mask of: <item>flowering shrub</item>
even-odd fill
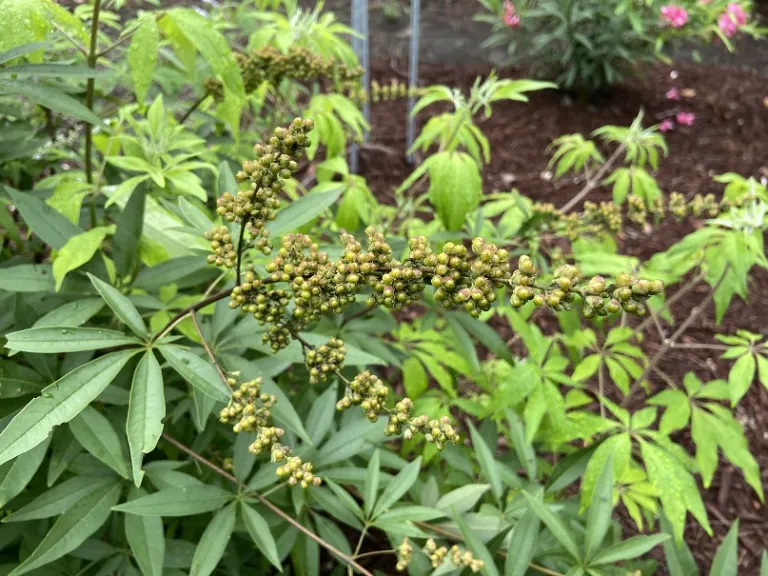
[[[551,78],[564,88],[582,91],[596,91],[612,85],[627,75],[637,72],[639,65],[657,60],[669,61],[665,49],[670,42],[680,39],[703,43],[718,37],[730,47],[729,39],[739,33],[758,35],[760,30],[749,24],[750,1],[688,0],[683,1],[655,0],[638,2],[634,0],[507,0],[478,0],[486,12],[475,17],[492,25],[494,30],[485,45],[489,47],[504,46],[508,48],[509,61],[522,59],[542,69],[544,75]]]
[[[31,131],[14,166],[2,166],[0,226],[6,236],[0,266],[0,519],[0,574],[161,575],[379,573],[588,576],[659,573],[647,552],[661,546],[670,573],[697,573],[682,535],[689,515],[708,533],[713,532],[697,483],[709,488],[722,458],[764,499],[761,474],[735,410],[756,380],[768,386],[768,341],[743,329],[692,345],[683,336],[710,304],[719,323],[734,297],[748,297],[754,267],[768,267],[764,246],[768,192],[762,183],[733,174],[719,175],[723,196],[666,194],[652,175],[668,152],[660,126],[647,126],[641,114],[630,126],[604,126],[590,135],[566,134],[549,148],[553,178],[576,177],[584,187],[563,206],[534,201],[515,191],[484,194],[480,174],[492,152],[475,116],[500,100],[525,102],[528,94],[552,85],[528,80],[478,79],[467,95],[449,87],[373,86],[371,102],[419,94],[418,111],[442,100],[454,108],[429,120],[414,145],[430,155],[404,182],[390,206],[382,206],[344,160],[346,141],[361,133],[359,71],[335,18],[274,0],[225,5],[208,19],[183,7],[139,14],[115,40],[98,30],[122,22],[107,2],[80,7],[76,18],[49,0],[10,3],[0,28],[4,51],[0,56],[0,88]],[[617,253],[615,237],[630,226],[652,227],[666,218],[695,221],[694,231],[645,262]],[[717,350],[731,364],[727,379],[703,381],[692,371],[676,382],[660,362],[673,348]],[[739,528],[735,521],[714,559],[713,575],[736,573]],[[251,33],[248,57],[229,48],[241,38],[225,36],[256,5],[262,27]],[[708,287],[691,314],[675,323],[673,302],[694,296],[702,283]],[[77,129],[42,146],[37,132],[49,134],[51,113]],[[510,3],[503,11],[509,26],[524,25],[526,14]],[[314,185],[298,179],[322,146]],[[624,539],[617,510],[635,523],[638,534]],[[19,145],[20,129],[1,134],[4,151]],[[612,200],[597,203],[587,196],[598,187],[612,190]],[[551,314],[563,328],[542,330],[537,319]],[[643,345],[648,330],[660,332],[658,350]],[[108,59],[112,73],[106,83],[97,66]],[[72,83],[59,85],[39,80],[60,76]],[[16,79],[33,77],[34,91]]]

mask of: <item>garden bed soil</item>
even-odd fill
[[[491,117],[477,122],[491,143],[492,160],[483,175],[485,193],[516,188],[531,198],[563,206],[581,187],[567,178],[555,183],[548,172],[546,149],[553,139],[563,134],[579,132],[585,135],[604,124],[629,125],[641,109],[646,113],[646,124],[655,123],[680,111],[695,113],[697,119],[692,127],[679,127],[666,135],[670,151],[655,175],[665,193],[676,191],[690,197],[697,193],[721,195],[723,186],[712,181],[714,175],[729,172],[760,178],[768,178],[768,87],[759,73],[738,69],[726,70],[697,65],[682,65],[675,68],[656,66],[641,77],[628,82],[596,101],[581,101],[555,91],[532,93],[529,103],[496,103]],[[689,522],[685,536],[704,573],[732,521],[741,517],[739,574],[758,574],[761,550],[768,547],[768,509],[761,504],[739,470],[722,461],[710,488],[702,491],[714,532],[712,541],[694,521]],[[361,150],[360,171],[382,203],[392,201],[392,192],[412,170],[404,158],[406,103],[398,101],[372,104],[370,146]],[[711,307],[694,322],[684,339],[688,342],[713,343],[715,334],[732,334],[739,328],[768,335],[768,272],[760,269],[753,274],[749,304],[735,299],[722,323],[717,325]],[[763,475],[764,488],[768,491],[768,391],[755,382],[737,411]],[[693,230],[695,222],[678,223],[671,218],[649,231],[628,227],[619,239],[621,252],[644,259],[662,251]],[[708,351],[672,350],[659,367],[679,383],[690,369],[705,381],[728,376],[729,363],[720,361],[717,354]],[[428,65],[421,68],[422,85],[437,83],[468,89],[476,77],[489,74],[489,66]],[[687,317],[709,289],[704,285],[675,305],[672,312],[677,319]],[[373,62],[372,77],[382,83],[399,76],[388,61]],[[696,95],[675,103],[664,97],[670,87],[694,90]],[[644,347],[650,357],[659,349],[660,336],[649,329]],[[594,201],[610,199],[610,190],[595,189],[587,199]],[[541,323],[545,330],[555,330],[554,317],[543,315]],[[501,77],[523,77],[519,69],[502,69]],[[627,537],[636,530],[630,520],[624,522]],[[653,386],[660,388],[665,384],[652,381]],[[418,119],[422,124],[429,110]]]

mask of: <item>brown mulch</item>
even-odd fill
[[[562,182],[550,181],[545,150],[551,141],[562,134],[579,132],[585,135],[605,124],[629,125],[642,108],[648,125],[681,111],[697,114],[693,127],[679,127],[665,136],[671,150],[655,175],[664,192],[722,194],[722,185],[712,181],[713,175],[729,172],[760,178],[768,178],[768,86],[758,73],[735,69],[726,70],[697,65],[679,65],[674,68],[658,66],[590,103],[552,91],[533,93],[529,103],[496,103],[491,117],[477,122],[491,143],[492,161],[484,172],[485,192],[514,188],[534,199],[562,205],[580,189],[579,184],[564,178]],[[724,537],[732,521],[741,517],[739,574],[758,574],[761,550],[768,548],[768,511],[745,482],[740,471],[722,462],[709,489],[702,491],[715,536],[710,539],[694,521],[689,522],[685,536],[703,572],[710,565],[717,545]],[[406,104],[402,101],[373,104],[371,146],[361,151],[360,170],[381,202],[392,202],[392,190],[413,170],[404,159]],[[686,335],[687,342],[712,343],[716,333],[733,334],[737,328],[768,334],[768,273],[762,269],[753,273],[749,304],[735,299],[722,323],[717,326],[712,308],[692,325]],[[768,490],[768,392],[756,381],[736,411],[763,472],[764,488]],[[727,377],[730,364],[709,351],[673,350],[662,361],[659,367],[679,383],[686,372],[693,371],[704,381]],[[621,251],[644,259],[665,249],[693,230],[691,223],[678,224],[670,219],[651,232],[629,228],[620,239]],[[483,66],[433,66],[421,67],[422,84],[442,83],[467,90],[477,76],[486,76],[491,68]],[[676,318],[685,318],[709,288],[701,285],[690,297],[682,299],[673,309]],[[374,62],[372,77],[383,83],[400,76],[388,62]],[[672,87],[693,89],[696,95],[679,102],[668,101],[664,94]],[[660,337],[651,330],[644,345],[649,356],[658,349]],[[609,190],[594,190],[589,200],[609,200]],[[501,70],[501,77],[521,77],[520,69]],[[626,535],[631,535],[632,522],[624,522]],[[420,126],[428,115],[431,111],[419,118]],[[680,440],[693,449],[686,437]]]

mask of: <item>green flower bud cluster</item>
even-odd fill
[[[222,101],[224,98],[224,93],[223,84],[218,80],[212,77],[209,77],[205,79],[203,86],[206,93],[211,96],[217,101]]]
[[[413,408],[413,403],[407,396],[397,403],[390,414],[388,423],[384,433],[389,436],[402,434],[406,440],[411,440],[416,433],[422,433],[426,442],[435,444],[437,450],[442,450],[447,442],[455,444],[459,443],[460,437],[453,427],[450,420],[447,416],[431,420],[425,415],[413,417],[409,414]]]
[[[336,408],[339,412],[349,408],[353,405],[361,407],[370,421],[376,422],[381,412],[385,411],[385,405],[389,392],[389,388],[379,378],[367,371],[357,375],[352,382],[348,385],[345,396],[337,402]]]
[[[229,230],[226,226],[218,226],[204,233],[205,238],[209,240],[214,253],[207,257],[208,262],[217,266],[222,267],[231,268],[235,266],[237,259],[237,254]]]
[[[390,309],[400,310],[419,300],[426,286],[424,273],[422,269],[425,264],[434,266],[436,260],[425,237],[421,236],[408,239],[409,254],[405,261],[401,264],[392,259],[389,265],[389,271],[382,274],[381,279],[373,283],[374,293],[366,302],[371,306],[378,304]],[[391,257],[391,250],[387,244],[386,257]],[[382,238],[379,242],[383,242]]]
[[[571,265],[562,265],[555,269],[550,287],[544,288],[535,286],[536,270],[529,257],[521,256],[517,270],[513,274],[510,284],[515,286],[510,302],[513,307],[520,307],[530,300],[537,306],[547,305],[555,311],[570,310],[577,295],[581,298],[583,303],[583,315],[588,318],[616,313],[622,309],[628,313],[643,317],[647,312],[646,301],[650,296],[663,292],[664,284],[659,280],[641,280],[631,277],[627,274],[620,274],[615,285],[607,285],[605,279],[600,276],[592,277],[586,285],[582,285],[578,269]]]
[[[235,378],[229,376],[227,383],[232,388],[239,386],[233,393],[228,405],[220,412],[220,422],[227,424],[233,424],[233,429],[235,433],[247,432],[256,434],[256,439],[248,448],[252,454],[260,454],[271,449],[273,461],[280,461],[284,455],[290,453],[290,449],[278,443],[285,433],[283,429],[270,425],[271,409],[277,401],[277,397],[262,392],[263,379],[259,378],[238,384]]]
[[[396,549],[397,559],[396,570],[401,572],[407,569],[413,557],[414,548],[407,537],[404,537],[402,541]]]
[[[484,563],[481,559],[476,559],[469,550],[463,550],[454,544],[450,549],[446,546],[440,546],[439,548],[434,540],[430,537],[425,544],[424,551],[429,557],[433,568],[441,567],[447,556],[456,568],[469,568],[472,573],[478,573],[484,567]]]
[[[536,230],[541,232],[552,231],[574,240],[583,235],[595,235],[600,234],[607,230],[617,234],[622,228],[622,215],[619,207],[612,202],[602,202],[598,205],[592,202],[586,201],[582,212],[576,212],[565,214],[551,203],[537,203],[532,206],[532,214],[536,221]]]
[[[338,87],[360,78],[365,70],[359,66],[350,66],[336,59],[325,59],[315,55],[305,47],[291,46],[286,54],[271,46],[263,46],[250,54],[236,53],[235,55],[243,80],[246,93],[252,93],[265,82],[277,87],[285,78],[301,82],[328,80]],[[220,81],[210,78],[205,83],[206,91],[218,100],[223,99],[223,89]]]
[[[607,290],[612,292],[613,300],[617,300],[625,312],[639,316],[645,316],[648,311],[646,303],[650,296],[662,293],[664,289],[664,283],[659,280],[652,280],[638,279],[627,274],[623,273],[618,275],[614,285],[607,288]]]
[[[329,375],[333,374],[342,368],[347,351],[343,344],[343,341],[337,338],[331,338],[327,343],[316,348],[305,349],[305,365],[309,373],[310,379],[310,384],[317,384],[327,381]]]
[[[290,457],[285,464],[277,468],[277,475],[281,478],[287,478],[287,483],[291,486],[299,485],[305,489],[311,486],[319,486],[321,483],[321,479],[313,474],[313,467],[311,463],[304,463],[300,457]]]
[[[697,193],[688,205],[688,210],[691,215],[696,218],[704,217],[711,218],[717,217],[721,211],[721,207],[715,199],[714,194],[708,194],[704,196]]]
[[[246,161],[237,175],[238,182],[250,181],[251,185],[247,190],[239,190],[236,195],[226,191],[219,199],[216,212],[230,222],[249,223],[251,238],[257,248],[268,254],[271,250],[268,241],[268,232],[265,227],[267,222],[275,219],[275,210],[281,205],[278,196],[285,185],[285,179],[290,178],[298,169],[297,161],[311,142],[307,135],[314,127],[314,121],[296,118],[288,128],[277,128],[267,145],[257,144],[254,148],[254,152],[257,157],[256,161]]]

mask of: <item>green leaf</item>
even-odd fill
[[[663,542],[663,548],[665,553],[666,565],[671,576],[698,576],[699,572],[696,562],[687,544],[683,541],[679,548],[675,543],[673,538],[669,538]],[[660,525],[665,534],[673,535],[673,529],[666,517],[662,514],[660,518]]]
[[[372,517],[376,518],[383,512],[389,509],[405,495],[411,488],[417,480],[421,464],[421,457],[419,457],[405,466],[389,483],[381,494],[373,510]]]
[[[127,60],[131,74],[131,78],[138,103],[144,103],[157,66],[159,43],[159,28],[154,14],[151,14],[143,19],[134,33],[127,55]]]
[[[99,249],[106,236],[115,232],[115,226],[103,226],[94,228],[70,238],[60,250],[53,263],[53,273],[56,284],[56,291],[60,289],[65,276],[70,272],[89,262]]]
[[[217,181],[217,192],[218,196],[222,196],[225,193],[229,193],[236,196],[239,189],[239,186],[228,161],[222,161],[219,166],[219,175]]]
[[[205,259],[198,256],[187,256],[170,259],[149,268],[144,268],[135,279],[134,287],[150,291],[158,290],[166,285],[176,283],[182,279],[191,275],[198,273],[207,266]]]
[[[148,333],[140,314],[130,300],[114,287],[99,279],[89,273],[88,276],[91,282],[97,291],[119,319],[125,324],[139,337],[146,337]]]
[[[610,525],[612,508],[613,482],[613,455],[609,453],[603,465],[593,491],[587,517],[585,545],[585,553],[588,560],[599,548],[604,539]]]
[[[84,298],[63,305],[53,310],[35,322],[33,328],[52,327],[78,327],[85,323],[101,310],[104,306],[104,301],[100,298]]]
[[[482,192],[482,182],[477,164],[468,154],[457,152],[446,152],[438,153],[430,157],[429,173],[430,185],[428,193],[441,221],[448,230],[452,231],[461,230],[467,215],[478,205]]]
[[[267,224],[270,235],[278,237],[297,229],[313,220],[334,204],[343,190],[343,186],[339,184],[335,188],[327,191],[310,193],[293,202],[278,213],[274,221]]]
[[[14,266],[0,269],[0,290],[4,290],[10,292],[53,292],[55,289],[55,283],[53,278],[51,265],[45,264],[22,264]]]
[[[456,513],[462,513],[470,511],[490,488],[490,484],[466,484],[442,496],[435,505],[436,508],[446,511],[452,511]]]
[[[202,485],[167,489],[129,501],[113,508],[117,511],[144,516],[152,516],[173,517],[194,515],[215,510],[219,508],[235,497],[233,493],[214,485]]]
[[[144,576],[162,576],[165,556],[165,540],[163,528],[163,522],[161,518],[126,514],[124,518],[124,527],[127,540],[135,560]],[[132,490],[132,499],[145,496],[144,492],[140,490]]]
[[[494,453],[479,433],[471,422],[468,422],[472,444],[482,472],[482,476],[487,480],[497,501],[501,502],[503,494],[503,485],[500,472],[496,464],[496,458]]]
[[[153,451],[163,431],[163,420],[166,413],[163,381],[161,368],[152,350],[148,350],[141,359],[135,370],[131,387],[126,425],[126,432],[129,448],[133,479],[136,486],[140,485],[144,474],[141,468],[143,455]]]
[[[571,536],[571,530],[554,514],[540,501],[524,490],[522,493],[532,510],[546,526],[555,538],[575,560],[581,561],[581,558],[578,546]]]
[[[425,522],[446,516],[446,512],[426,506],[412,505],[407,505],[390,509],[389,511],[382,513],[378,518],[376,522],[386,526],[398,522]]]
[[[61,249],[69,239],[84,232],[81,228],[77,226],[44,202],[32,194],[7,190],[13,201],[14,206],[18,209],[25,222],[35,234],[48,245],[57,250]]]
[[[32,102],[49,109],[54,112],[95,125],[102,125],[101,119],[84,105],[61,90],[53,87],[38,83],[7,81],[0,85],[0,93],[23,96]]]
[[[454,516],[455,521],[463,537],[467,547],[477,559],[483,561],[483,565],[479,572],[485,576],[498,576],[498,571],[493,557],[483,542],[479,537],[476,531],[471,528],[460,514],[456,513]]]
[[[224,554],[234,529],[236,517],[235,503],[231,503],[218,512],[207,526],[201,537],[195,550],[190,570],[190,576],[209,576],[216,568]]]
[[[18,522],[48,518],[62,514],[83,498],[105,485],[114,483],[114,478],[108,478],[77,476],[67,480],[43,493],[26,505],[14,512],[9,516],[3,519],[3,522]]]
[[[753,354],[745,354],[736,361],[729,372],[728,381],[731,403],[732,406],[736,406],[741,399],[747,392],[754,379],[756,370],[756,362]]]
[[[597,565],[612,564],[619,562],[637,558],[645,554],[656,546],[669,540],[669,535],[665,534],[656,534],[648,536],[635,536],[610,546],[599,552],[595,558],[591,561],[591,565]]]
[[[739,563],[738,556],[738,541],[739,519],[737,518],[731,526],[726,537],[718,548],[715,555],[709,574],[712,576],[737,576]]]
[[[696,446],[696,461],[702,477],[702,482],[705,488],[710,487],[718,462],[718,442],[717,431],[711,427],[707,413],[702,410],[696,408],[692,411],[691,422],[691,436]]]
[[[70,421],[69,426],[78,442],[90,453],[125,478],[130,477],[130,469],[121,445],[118,435],[107,418],[91,406],[86,406],[75,418]]]
[[[403,362],[403,383],[407,396],[413,400],[419,397],[428,387],[428,378],[423,366],[419,360],[415,357],[410,357]]]
[[[572,375],[572,379],[578,382],[582,382],[593,376],[597,372],[602,360],[601,354],[593,354],[584,358],[575,369]]]
[[[51,46],[50,42],[44,41],[42,42],[31,42],[20,45],[9,50],[0,52],[0,64],[4,64],[22,56],[34,53],[39,50],[43,50]],[[13,38],[14,43],[19,38]]]
[[[514,551],[514,553],[507,554],[505,565],[505,576],[523,576],[527,573],[529,565],[534,553],[539,534],[540,520],[533,510],[530,508],[524,512],[515,525],[512,532],[512,537],[507,550]]]
[[[306,421],[306,428],[313,444],[318,445],[325,437],[333,424],[334,418],[337,412],[335,408],[338,392],[337,385],[334,383],[313,403]]]
[[[627,433],[621,433],[610,437],[599,444],[589,460],[583,478],[581,490],[581,510],[585,510],[593,498],[594,491],[605,464],[610,458],[613,463],[613,478],[620,478],[629,464],[631,453],[631,436]]]
[[[35,549],[10,575],[15,576],[29,572],[60,558],[77,548],[97,530],[108,518],[112,508],[118,500],[121,492],[121,483],[113,481],[93,492],[81,500],[60,517]]]
[[[117,273],[121,279],[131,275],[138,258],[138,249],[143,230],[146,197],[148,185],[144,183],[135,189],[128,200],[118,220],[112,244],[112,255]]]
[[[756,357],[758,372],[758,376],[760,381],[765,388],[768,389],[768,359],[761,355],[757,355]]]
[[[141,345],[140,341],[121,332],[100,328],[68,327],[52,327],[32,328],[8,334],[6,347],[13,350],[46,354],[95,350],[117,346],[130,345]]]
[[[681,542],[686,518],[686,512],[690,511],[707,533],[711,535],[711,530],[696,482],[681,462],[665,450],[647,442],[641,442],[641,453],[646,466],[649,480],[657,490],[666,516],[672,526],[676,542]]]
[[[261,515],[253,508],[241,500],[241,510],[244,523],[255,544],[268,560],[282,573],[282,567],[277,550],[277,546],[267,523]]]
[[[685,393],[679,390],[666,390],[649,399],[648,404],[663,405],[667,407],[659,423],[659,431],[663,434],[667,435],[677,430],[682,429],[687,426],[690,416],[691,410],[689,400]]]
[[[380,452],[376,448],[368,464],[365,478],[363,496],[364,511],[366,516],[370,516],[376,502],[380,481]]]
[[[768,576],[768,551],[764,550],[761,556],[760,576]]]
[[[32,400],[20,411],[0,434],[0,464],[5,462],[35,447],[46,439],[55,426],[68,422],[78,414],[108,386],[136,351],[128,350],[109,354],[80,366],[43,390],[40,396]]]
[[[512,409],[507,409],[506,414],[509,425],[510,437],[518,459],[523,466],[530,480],[535,481],[537,477],[536,455],[531,444],[526,441],[524,425],[519,416]]]
[[[172,345],[163,345],[158,347],[163,356],[173,368],[190,384],[205,394],[221,402],[228,402],[231,395],[231,390],[220,378],[216,370],[210,363],[196,355],[178,346]]]
[[[10,501],[22,492],[32,478],[42,462],[47,450],[49,442],[45,441],[31,450],[21,455],[15,459],[0,466],[0,510]]]

